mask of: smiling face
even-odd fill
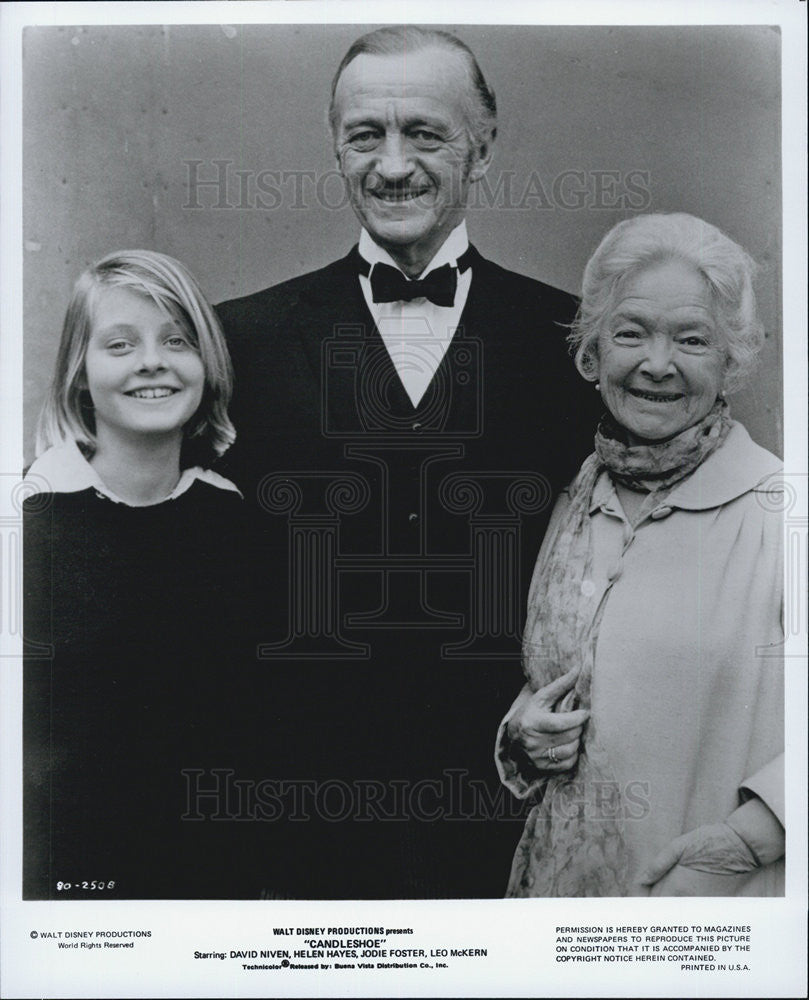
[[[598,337],[598,373],[603,401],[615,420],[627,430],[630,443],[666,441],[706,417],[722,389],[727,357],[723,336],[717,326],[711,294],[703,278],[692,265],[677,260],[653,265],[632,274],[619,284],[614,307]]]
[[[340,169],[347,183],[354,210],[371,237],[411,274],[420,273],[464,215],[470,184],[482,176],[490,160],[490,145],[476,147],[471,140],[465,107],[471,85],[462,57],[442,49],[432,48],[399,55],[359,55],[342,72],[335,93],[335,145]]]
[[[183,428],[200,406],[205,382],[204,366],[199,353],[186,329],[152,299],[127,287],[121,286],[102,289],[96,302],[85,361],[86,382],[95,410],[96,436],[99,447],[122,436],[145,435],[182,438]]]

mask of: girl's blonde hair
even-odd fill
[[[55,374],[39,419],[36,438],[36,454],[73,439],[89,457],[95,451],[95,416],[86,382],[85,362],[96,303],[101,293],[107,288],[124,287],[150,298],[167,312],[186,331],[200,355],[205,373],[205,385],[199,409],[184,427],[183,465],[208,464],[225,452],[235,439],[235,431],[227,413],[233,386],[232,365],[219,321],[196,281],[184,265],[169,256],[148,250],[128,250],[109,254],[83,272],[75,284],[65,317],[56,362]]]

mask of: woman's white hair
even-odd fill
[[[576,366],[584,378],[594,382],[598,376],[598,337],[610,317],[620,282],[628,276],[651,265],[680,260],[692,265],[706,282],[713,299],[717,325],[724,338],[727,355],[724,389],[731,392],[739,388],[755,366],[764,338],[763,327],[758,317],[753,282],[757,269],[755,262],[741,247],[710,223],[685,213],[641,215],[618,223],[606,234],[586,265],[582,282],[581,304],[568,339],[575,356]]]
[[[95,416],[86,383],[85,362],[97,299],[106,288],[123,287],[150,298],[169,313],[190,336],[201,357],[205,375],[205,384],[201,405],[184,429],[182,465],[208,464],[226,451],[235,438],[235,431],[227,413],[233,382],[231,361],[218,319],[193,276],[180,262],[166,255],[146,250],[128,250],[109,254],[83,272],[76,283],[67,309],[57,356],[55,374],[39,418],[36,440],[36,455],[69,439],[75,441],[89,457],[95,451]]]

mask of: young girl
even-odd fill
[[[222,765],[238,714],[231,665],[241,639],[244,608],[239,571],[241,496],[235,485],[207,467],[236,437],[226,411],[233,386],[230,362],[219,323],[191,275],[179,262],[161,254],[137,249],[109,255],[83,273],[76,284],[65,319],[53,383],[39,422],[36,460],[27,474],[28,496],[25,505],[25,898],[204,896],[218,893],[199,871],[216,845],[190,833],[189,768]]]
[[[181,496],[196,480],[235,493],[236,486],[199,466],[221,456],[236,436],[226,412],[232,391],[232,369],[219,323],[191,274],[178,261],[156,252],[136,250],[111,254],[84,272],[76,283],[66,316],[52,385],[40,418],[37,437],[37,459],[29,472],[29,485],[34,491],[70,492],[91,487],[113,501],[141,507]]]

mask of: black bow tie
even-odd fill
[[[372,270],[367,261],[360,257],[360,272],[367,275],[370,269],[370,278],[373,301],[377,303],[383,302],[408,301],[423,297],[440,306],[450,307],[454,304],[458,270],[462,272],[470,266],[471,262],[469,249],[457,260],[458,268],[447,263],[431,271],[422,279],[409,280],[396,268],[381,262],[374,264]]]
[[[424,279],[408,280],[398,269],[383,263],[375,263],[371,273],[371,288],[374,302],[410,301],[423,296],[439,306],[453,306],[457,282],[457,270],[446,264],[428,273]]]

